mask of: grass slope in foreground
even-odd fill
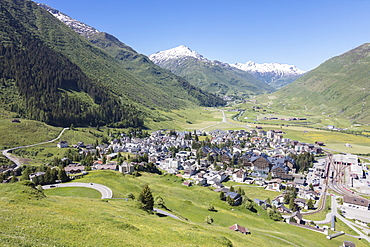
[[[324,235],[292,226],[282,222],[274,222],[268,218],[265,212],[259,208],[257,214],[238,207],[233,210],[223,202],[218,199],[218,194],[206,188],[195,186],[189,188],[181,185],[181,179],[175,176],[162,176],[143,173],[142,177],[123,176],[117,172],[107,171],[94,171],[78,182],[91,182],[104,184],[112,188],[115,197],[124,197],[127,193],[131,192],[137,197],[143,185],[149,184],[154,196],[160,195],[164,200],[166,205],[174,214],[187,218],[189,221],[181,221],[148,213],[138,208],[137,201],[113,200],[101,200],[97,199],[54,196],[41,197],[33,190],[20,184],[0,184],[1,206],[0,240],[3,246],[124,246],[284,246],[338,246],[345,240],[355,241],[356,246],[365,246],[366,243],[347,236],[342,236],[332,240],[327,240]],[[243,235],[226,228],[236,223],[242,225],[251,231],[252,235]],[[261,199],[274,196],[256,188],[245,188],[247,195],[253,196],[259,194]],[[215,220],[212,225],[205,224],[204,218],[209,215]],[[213,204],[217,212],[211,212],[207,210],[209,204]]]

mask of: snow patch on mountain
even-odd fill
[[[63,13],[45,4],[38,3],[38,5],[46,10],[50,13],[55,17],[70,27],[76,32],[84,36],[88,36],[95,33],[99,33],[99,31],[94,28],[74,19]]]
[[[276,63],[265,63],[261,64],[255,63],[251,61],[247,61],[249,62],[243,64],[241,63],[229,64],[234,67],[248,72],[254,75],[259,75],[274,74],[276,78],[281,78],[295,76],[299,76],[307,72],[302,70],[301,70],[296,67],[297,66],[292,65]]]
[[[160,64],[169,60],[186,58],[187,57],[192,57],[200,60],[207,61],[209,61],[208,60],[198,53],[183,45],[167,50],[158,52],[153,54],[149,55],[149,58],[156,64]]]

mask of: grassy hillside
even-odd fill
[[[185,78],[194,85],[197,86],[206,91],[221,94],[232,94],[241,96],[247,94],[260,94],[273,92],[275,89],[271,87],[266,83],[257,79],[249,73],[232,67],[216,61],[211,62],[207,61],[202,61],[192,57],[184,57],[186,58],[168,60],[159,64],[162,67],[170,70],[174,73]]]
[[[2,220],[0,224],[1,229],[0,236],[2,246],[37,246],[41,244],[45,246],[191,246],[249,246],[253,245],[266,246],[338,246],[345,240],[350,240],[355,242],[357,246],[365,246],[366,243],[347,236],[342,236],[332,240],[326,240],[325,235],[294,227],[282,222],[274,222],[268,218],[264,210],[259,209],[257,214],[238,207],[233,210],[222,201],[218,200],[218,194],[206,188],[194,186],[189,188],[181,185],[180,179],[174,176],[162,176],[147,174],[136,178],[109,171],[94,172],[79,181],[105,184],[113,189],[114,197],[123,197],[131,191],[136,197],[144,184],[149,184],[154,196],[159,195],[163,198],[167,207],[174,214],[188,219],[181,221],[148,213],[138,208],[137,201],[113,200],[103,200],[79,197],[68,197],[64,190],[56,189],[55,196],[49,195],[43,198],[36,191],[18,184],[12,184],[0,185],[2,218],[12,220]],[[226,228],[236,223],[243,225],[251,231],[251,235],[243,235]],[[263,191],[259,191],[254,188],[246,188],[246,193],[252,196],[259,194],[259,198],[264,199],[269,195],[262,195]],[[206,224],[204,218],[209,215],[214,219],[214,223],[210,225]],[[211,212],[207,210],[209,203],[213,204],[218,212]]]
[[[13,1],[5,0],[1,4],[0,56],[2,57],[2,71],[0,78],[2,90],[11,93],[3,97],[2,106],[8,110],[14,111],[25,117],[61,125],[73,122],[78,124],[93,125],[104,123],[118,122],[123,118],[123,125],[142,125],[141,118],[148,116],[155,119],[153,109],[169,110],[198,105],[212,106],[224,103],[221,99],[192,86],[186,81],[168,72],[164,73],[149,61],[141,61],[139,65],[130,59],[124,67],[121,61],[94,45],[52,16],[45,10],[28,0]],[[36,86],[24,86],[25,78]],[[72,121],[75,117],[84,121]],[[27,70],[27,65],[32,67]],[[132,67],[128,64],[133,62]]]
[[[274,94],[278,98],[273,101],[274,107],[292,109],[302,109],[326,116],[341,116],[350,120],[354,123],[368,123],[370,119],[370,85],[369,81],[370,57],[370,44],[364,44],[339,56],[332,58],[306,74],[291,84],[285,87]]]

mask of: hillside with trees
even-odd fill
[[[168,72],[163,74],[159,71],[155,71],[156,66],[145,68],[147,77],[143,76],[134,65],[129,67],[129,61],[124,67],[120,60],[113,57],[78,34],[51,15],[45,10],[28,0],[16,1],[4,0],[0,6],[0,44],[1,68],[0,79],[2,92],[0,96],[2,100],[1,106],[6,110],[14,112],[20,117],[33,119],[60,126],[68,126],[72,123],[76,125],[88,125],[93,126],[106,124],[119,127],[136,127],[143,126],[143,118],[156,118],[155,110],[159,109],[168,111],[196,105],[213,106],[225,103],[220,98],[202,91],[192,86],[186,81]],[[153,78],[153,74],[159,75]]]

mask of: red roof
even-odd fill
[[[231,226],[228,228],[234,231],[238,231],[244,234],[245,234],[249,233],[248,229],[247,229],[243,227],[238,225],[239,224],[235,224]]]

